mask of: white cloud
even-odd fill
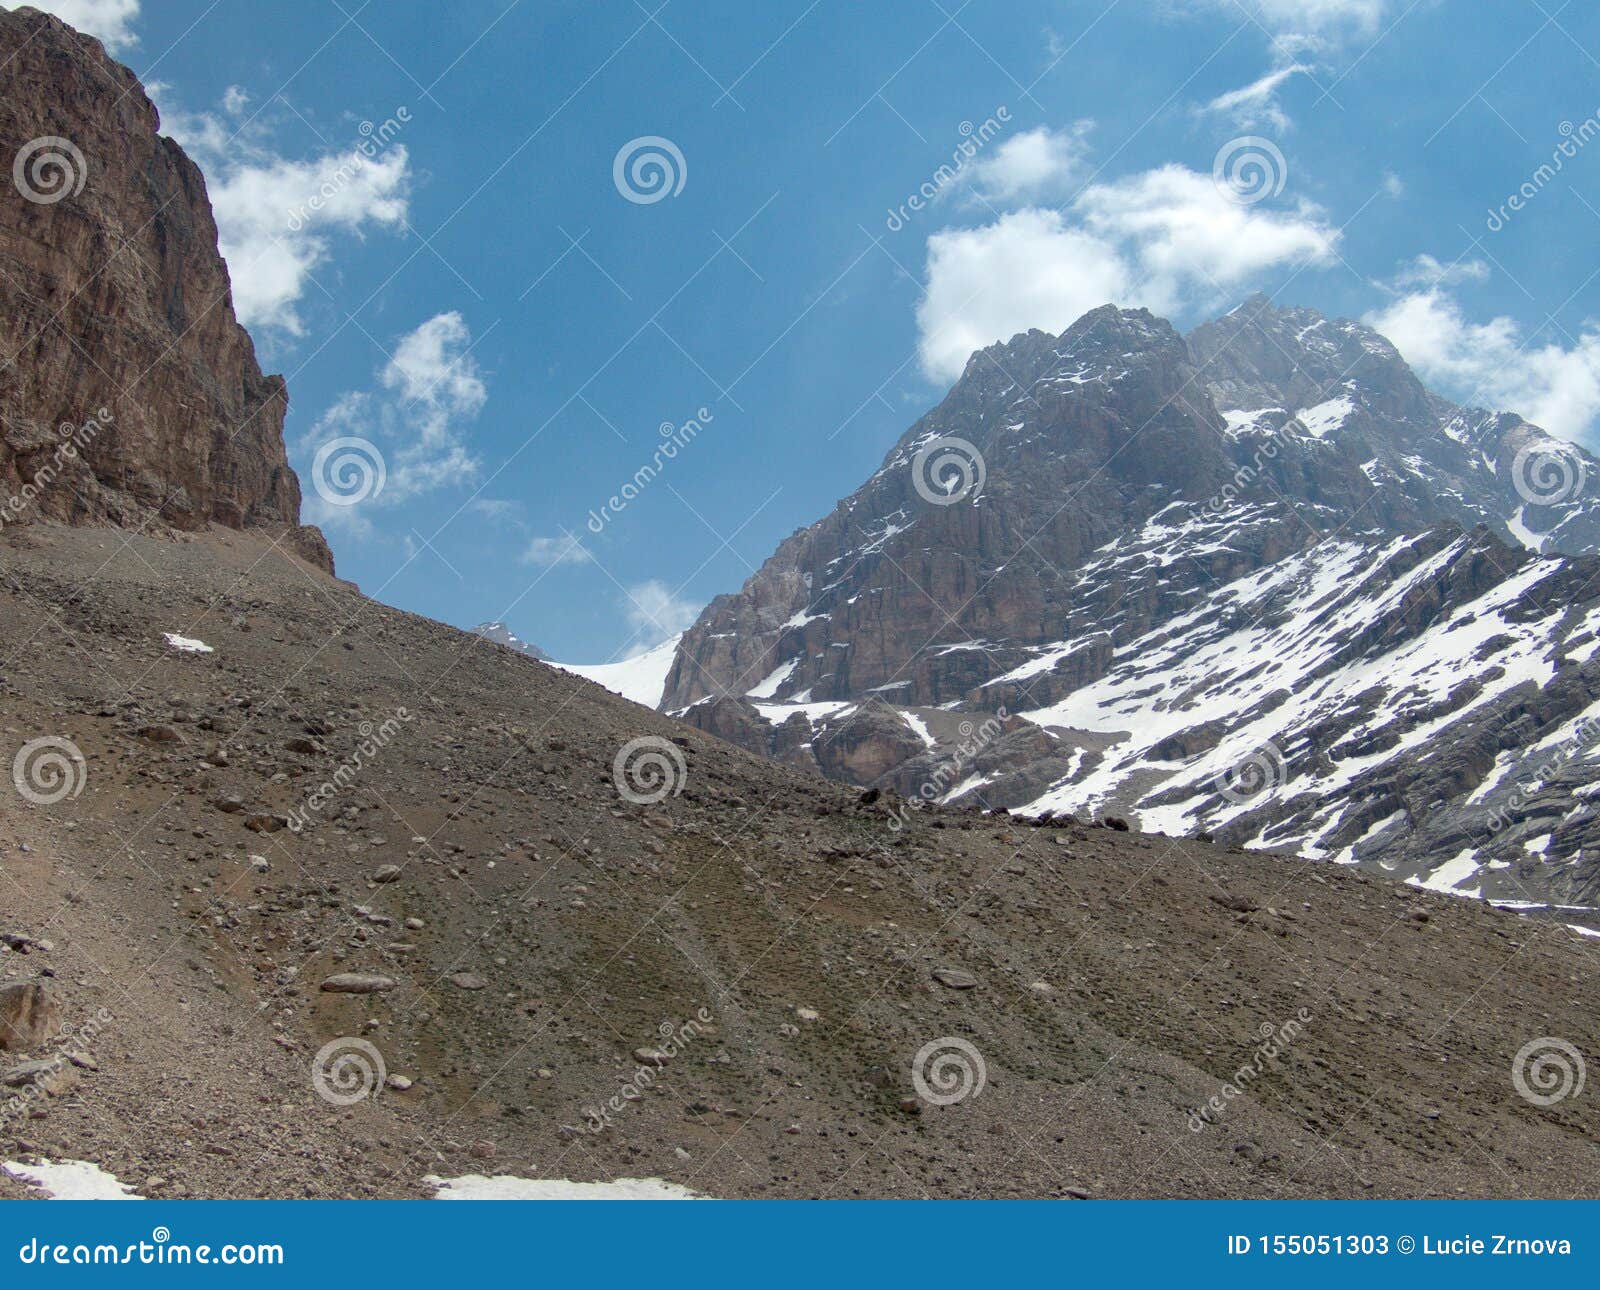
[[[140,13],[140,0],[37,0],[30,6],[55,15],[77,30],[99,38],[112,53],[119,52],[137,43],[137,37],[130,28]],[[23,6],[6,5],[9,9]]]
[[[1534,344],[1513,319],[1500,315],[1483,324],[1471,323],[1453,298],[1436,287],[1404,296],[1363,320],[1388,337],[1423,378],[1463,402],[1513,412],[1555,434],[1577,440],[1593,429],[1600,412],[1600,330],[1589,324],[1568,348],[1556,341]]]
[[[522,529],[521,513],[522,509],[521,505],[511,500],[480,496],[472,499],[466,505],[466,509],[482,516],[490,522]]]
[[[1235,22],[1246,15],[1265,28],[1283,50],[1299,50],[1323,47],[1352,39],[1376,35],[1390,6],[1390,0],[1174,0],[1179,9],[1211,11]]]
[[[1290,129],[1291,121],[1276,100],[1276,92],[1293,75],[1309,73],[1311,69],[1302,63],[1292,63],[1270,72],[1248,85],[1218,96],[1203,106],[1203,111],[1224,115],[1241,127],[1268,126],[1279,131]]]
[[[212,112],[189,113],[166,104],[167,86],[152,84],[149,89],[162,111],[163,128],[189,153],[205,174],[219,233],[219,246],[228,263],[237,317],[247,326],[271,327],[296,336],[303,330],[296,306],[316,274],[332,259],[334,234],[359,236],[368,226],[405,227],[410,173],[407,149],[393,139],[405,122],[392,119],[356,137],[348,147],[298,161],[279,154],[271,141],[272,130],[259,113],[238,127]],[[224,94],[222,111],[237,118],[249,99],[236,85]]]
[[[1246,0],[1244,7],[1273,31],[1335,35],[1369,35],[1376,32],[1389,4],[1389,0]],[[1240,6],[1239,0],[1222,0],[1236,11]]]
[[[594,561],[592,553],[574,536],[567,534],[560,537],[535,537],[530,540],[521,557],[523,563],[551,567],[589,563]]]
[[[1489,276],[1489,267],[1484,261],[1459,259],[1449,264],[1443,263],[1431,255],[1424,253],[1403,265],[1392,280],[1392,285],[1399,290],[1414,287],[1433,288],[1468,281],[1483,281]]]
[[[1302,206],[1293,213],[1272,212],[1257,204],[1242,203],[1223,191],[1212,178],[1173,164],[1122,180],[1089,188],[1075,205],[1089,228],[1130,248],[1143,273],[1145,297],[1164,307],[1177,308],[1193,286],[1211,289],[1202,293],[1215,299],[1261,271],[1279,264],[1328,261],[1339,235],[1312,207]]]
[[[382,490],[370,499],[378,505],[398,503],[436,488],[470,482],[481,467],[465,440],[468,425],[487,401],[487,387],[470,352],[470,330],[460,314],[452,311],[437,315],[398,339],[390,359],[379,373],[379,390],[347,392],[338,397],[305,436],[299,448],[308,453],[336,438],[363,438],[377,445],[384,458],[386,476]],[[351,513],[359,508],[349,505],[340,509]]]
[[[991,153],[979,159],[964,172],[974,195],[986,203],[1011,204],[1021,200],[1036,201],[1065,194],[1082,169],[1089,123],[1080,122],[1069,129],[1057,131],[1041,126],[1009,138]]]
[[[1058,333],[1089,309],[1108,302],[1146,306],[1163,315],[1217,303],[1266,270],[1283,265],[1329,262],[1339,235],[1312,206],[1281,213],[1237,201],[1206,176],[1179,166],[1166,166],[1114,182],[1091,185],[1063,211],[1028,208],[1011,212],[978,229],[945,229],[928,238],[927,287],[917,310],[922,370],[935,380],[957,377],[972,351],[1034,326]]]
[[[698,616],[701,606],[679,597],[661,580],[649,580],[626,587],[624,603],[628,622],[634,633],[634,639],[646,647],[656,644],[687,629]]]
[[[471,343],[470,331],[460,313],[452,311],[436,315],[400,339],[381,377],[385,388],[398,391],[409,407],[420,411],[419,426],[427,442],[447,434],[454,420],[475,415],[487,399],[487,389],[468,351]]]
[[[1130,293],[1129,269],[1113,249],[1100,239],[1068,225],[1064,217],[1054,210],[1024,209],[979,229],[946,229],[928,238],[927,285],[917,310],[920,361],[925,372],[935,380],[957,377],[973,351],[1035,325],[1057,332],[1090,309],[1111,300],[1125,299]]]

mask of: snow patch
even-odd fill
[[[1347,397],[1339,397],[1297,412],[1296,418],[1309,434],[1320,439],[1340,426],[1354,410],[1354,403]]]
[[[170,647],[180,652],[198,653],[207,654],[214,652],[214,648],[200,640],[183,636],[175,633],[168,632],[163,634],[165,640]]]
[[[45,1191],[51,1200],[144,1200],[112,1175],[91,1162],[69,1160],[56,1162],[43,1159],[36,1165],[8,1162],[0,1163],[0,1169],[14,1178]]]
[[[1408,880],[1411,885],[1427,890],[1457,895],[1476,896],[1478,892],[1459,890],[1460,884],[1465,882],[1479,872],[1481,867],[1475,859],[1476,848],[1466,848],[1450,860],[1438,866],[1424,879],[1413,878]]]
[[[438,1189],[437,1200],[693,1200],[706,1198],[683,1187],[657,1179],[621,1179],[607,1183],[579,1183],[562,1179],[535,1180],[506,1175],[493,1176],[467,1175],[448,1180],[430,1175],[423,1180]]]
[[[778,691],[794,672],[801,659],[796,657],[780,665],[762,681],[747,692],[748,697],[754,698],[768,699],[776,697]]]
[[[937,741],[930,731],[926,722],[922,717],[909,711],[903,711],[899,714],[929,749],[934,748]]]

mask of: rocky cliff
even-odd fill
[[[6,524],[42,517],[76,523],[283,528],[299,553],[330,572],[333,563],[319,531],[299,526],[300,490],[283,445],[286,390],[281,377],[261,374],[250,338],[233,314],[229,279],[201,172],[173,141],[160,135],[158,113],[131,72],[108,57],[99,42],[34,9],[0,11],[0,151],[9,170],[0,190],[0,409],[0,487]]]

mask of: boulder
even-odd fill
[[[60,1030],[63,1010],[56,989],[43,977],[7,983],[0,986],[0,1051],[26,1052],[40,1047]]]
[[[397,982],[384,975],[348,972],[333,975],[323,980],[321,990],[325,992],[360,994],[384,992],[395,988]]]

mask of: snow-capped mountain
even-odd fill
[[[681,637],[680,633],[637,655],[612,663],[584,665],[550,662],[553,667],[584,677],[625,698],[650,708],[659,708],[663,697],[667,675],[672,665]]]
[[[489,621],[472,628],[471,633],[491,642],[538,660],[558,669],[584,677],[623,697],[647,707],[658,708],[662,701],[667,674],[672,664],[681,636],[675,635],[660,644],[631,657],[619,661],[600,664],[569,664],[556,661],[538,647],[517,637],[503,621]]]
[[[1135,815],[1143,827],[1380,866],[1417,881],[1504,898],[1583,900],[1600,873],[1585,857],[1600,828],[1587,796],[1600,701],[1600,511],[1591,456],[1510,414],[1459,408],[1424,389],[1389,341],[1362,325],[1256,298],[1185,337],[1145,310],[1095,309],[1058,337],[1035,331],[975,354],[947,398],[912,427],[873,477],[820,522],[789,537],[738,594],[717,598],[682,639],[660,705],[717,734],[827,775],[916,797],[1042,811]]]
[[[549,656],[536,646],[517,637],[503,621],[488,621],[471,628],[471,633],[494,643],[541,661],[549,661]]]

